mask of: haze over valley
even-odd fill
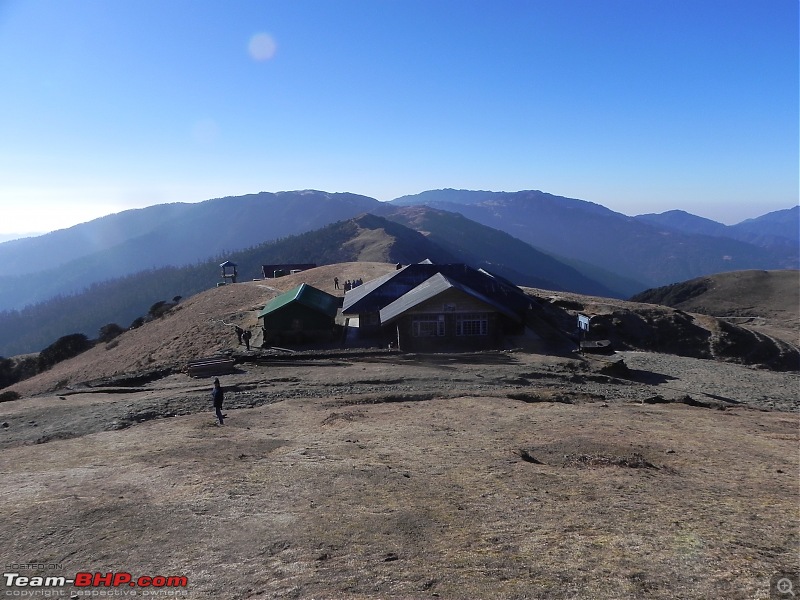
[[[798,268],[797,207],[727,227],[685,213],[629,217],[589,202],[535,191],[507,192],[437,190],[385,203],[362,195],[305,190],[221,198],[194,204],[170,204],[126,211],[38,237],[21,239],[0,244],[0,356],[37,351],[60,336],[79,331],[93,338],[100,327],[111,322],[127,325],[159,300],[193,294],[218,282],[218,264],[224,260],[236,261],[244,278],[261,278],[261,264],[281,262],[329,263],[356,260],[463,262],[498,272],[518,284],[624,299],[646,289],[723,271]],[[366,227],[393,240],[379,251],[347,243]],[[356,218],[349,229],[342,224]]]

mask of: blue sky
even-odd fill
[[[729,224],[798,203],[798,0],[529,0],[523,1],[447,0],[230,0],[0,0],[0,233],[52,230],[129,208],[266,191],[314,189],[360,193],[383,200],[444,187],[511,191],[535,189],[596,202],[629,215],[678,208]]]

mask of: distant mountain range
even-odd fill
[[[154,268],[189,265],[220,255],[291,235],[305,232],[363,213],[380,204],[377,200],[353,194],[332,194],[309,191],[253,194],[239,197],[215,199],[195,204],[177,203],[126,211],[37,237],[20,239],[0,244],[0,310],[19,308],[60,295],[77,293],[92,284]]]
[[[729,226],[679,210],[668,211],[660,214],[646,214],[635,217],[636,219],[667,229],[686,234],[694,234],[733,239],[766,248],[784,248],[788,251],[796,250],[800,241],[800,205],[793,208],[769,213],[757,218],[749,219],[735,225]]]
[[[0,243],[22,238],[29,237],[33,237],[37,236],[44,235],[43,231],[42,233],[15,234],[4,234],[0,233]]]
[[[262,264],[301,263],[331,264],[350,262],[382,262],[407,264],[429,259],[437,263],[466,262],[511,279],[519,284],[556,290],[580,290],[594,295],[611,296],[613,291],[564,264],[499,231],[468,221],[460,216],[424,207],[401,208],[394,209],[393,220],[367,213],[315,230],[224,255],[226,259],[236,262],[241,281],[260,276]],[[57,297],[17,311],[0,313],[0,357],[40,350],[61,336],[78,332],[94,338],[100,328],[111,323],[126,327],[139,317],[146,316],[149,307],[160,301],[190,296],[216,284],[220,279],[219,258],[189,266],[144,271],[121,278],[95,284],[80,294]],[[426,235],[410,228],[397,221],[408,221],[426,229]],[[463,234],[450,239],[448,233],[455,229]],[[475,254],[475,247],[481,248],[480,256]]]
[[[239,263],[244,278],[259,277],[261,264],[283,262],[314,262],[321,265],[362,259],[405,263],[429,258],[437,262],[463,262],[501,274],[520,285],[622,298],[649,288],[717,272],[748,269],[798,268],[798,207],[728,226],[679,211],[629,217],[589,202],[533,191],[508,193],[455,190],[430,191],[384,203],[365,196],[305,190],[222,198],[194,204],[166,204],[120,213],[45,235],[0,243],[0,311],[21,311],[0,316],[0,355],[37,350],[60,335],[81,331],[92,337],[99,326],[145,313],[150,302],[196,292],[218,281],[218,263],[227,258]],[[82,326],[65,314],[68,298],[85,306],[94,293],[93,305],[106,307]],[[46,328],[49,340],[35,335],[20,345],[20,322],[25,321],[28,332]],[[58,306],[62,308],[60,317],[47,312]]]
[[[422,204],[448,211],[457,212],[472,220],[506,232],[558,258],[589,263],[638,283],[640,290],[625,290],[631,293],[707,274],[736,270],[796,268],[800,265],[800,246],[798,238],[800,208],[796,207],[772,213],[730,227],[678,211],[656,215],[629,217],[589,202],[556,196],[539,191],[495,192],[456,190],[436,190],[397,199],[392,203],[406,206]]]

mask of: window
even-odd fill
[[[456,323],[456,336],[477,336],[488,335],[488,313],[465,313],[457,316]]]
[[[445,324],[444,315],[417,315],[412,318],[412,337],[424,337],[445,336]]]

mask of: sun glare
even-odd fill
[[[266,33],[255,33],[250,39],[248,46],[248,50],[250,55],[253,60],[261,62],[269,60],[274,57],[277,47],[276,42],[272,36]]]

